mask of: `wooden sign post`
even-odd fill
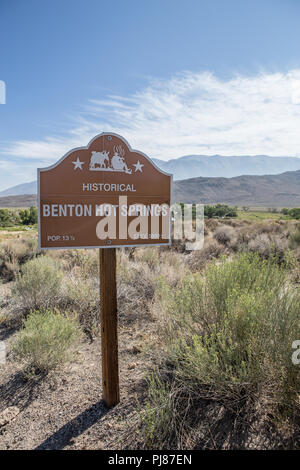
[[[39,249],[56,249],[99,248],[100,268],[100,311],[102,350],[102,364],[103,398],[108,408],[115,405],[120,401],[119,384],[117,325],[116,253],[116,248],[147,246],[169,245],[171,236],[170,225],[170,211],[172,176],[162,171],[144,154],[131,148],[124,138],[114,133],[102,133],[94,138],[86,147],[78,148],[70,151],[55,164],[47,168],[38,169],[38,207]]]
[[[116,272],[116,248],[110,249],[99,248],[100,268],[100,277],[101,329],[102,359],[102,372],[103,398],[108,408],[117,404],[120,400],[119,385],[118,350],[118,338],[117,299]]]

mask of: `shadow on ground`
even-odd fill
[[[198,421],[202,426],[198,435],[197,443],[195,449],[199,450],[208,449],[228,449],[232,450],[253,449],[260,450],[269,449],[295,449],[299,448],[299,436],[298,432],[291,433],[287,435],[278,431],[273,423],[264,416],[260,416],[254,409],[248,408],[245,402],[239,409],[234,410],[226,409],[223,405],[208,402],[206,405],[202,406]],[[198,429],[196,423],[194,429]]]
[[[34,380],[26,380],[22,371],[18,371],[8,382],[0,386],[1,408],[5,408],[9,406],[17,406],[21,410],[23,410],[30,405],[37,396],[39,386],[43,378],[42,376]]]
[[[16,331],[19,328],[15,327],[11,327],[7,328],[0,328],[0,341],[5,341],[11,337]]]
[[[61,450],[69,444],[73,439],[77,437],[100,420],[109,411],[106,407],[103,401],[99,401],[88,408],[73,419],[68,422],[33,450]]]

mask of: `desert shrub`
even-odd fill
[[[150,268],[143,263],[132,263],[119,269],[118,282],[118,310],[121,323],[131,323],[136,320],[141,320],[150,319],[150,310],[149,306],[154,294],[154,278]]]
[[[118,250],[117,257],[117,267],[118,305],[118,310],[121,324],[131,323],[137,320],[141,320],[146,321],[151,319],[150,305],[154,296],[155,284],[155,278],[159,275],[157,270],[159,266],[154,270],[147,263],[134,259],[132,261],[124,250]]]
[[[99,306],[99,259],[98,250],[83,250],[68,250],[52,251],[46,256],[51,258],[52,262],[60,264],[63,277],[59,294],[56,304],[62,309],[76,313],[83,330],[92,341],[98,330]]]
[[[195,272],[200,270],[204,268],[207,263],[218,257],[226,252],[224,246],[220,244],[217,240],[213,239],[209,239],[204,241],[204,246],[201,250],[197,250],[188,255],[187,264],[191,271]]]
[[[283,230],[283,226],[277,221],[270,223],[270,221],[266,222],[256,223],[253,227],[256,233],[257,234],[261,234],[265,233],[270,234],[281,233]]]
[[[44,309],[58,305],[60,297],[62,278],[62,273],[57,262],[55,262],[50,258],[43,256],[29,261],[22,266],[21,275],[18,275],[16,282],[12,290],[12,295],[17,311],[18,309],[23,313],[27,313],[31,310]]]
[[[169,250],[167,249],[174,251],[178,253],[184,253],[186,250],[185,244],[185,240],[183,239],[174,239],[176,240],[172,240],[172,243],[170,247],[160,247],[160,250]]]
[[[172,384],[170,381],[164,380],[160,373],[152,373],[148,379],[148,399],[146,402],[144,411],[141,415],[142,431],[142,438],[145,448],[163,448],[164,443],[169,443],[173,441],[177,442],[181,440],[180,432],[178,432],[180,427],[179,422],[177,422],[177,415],[173,414],[174,410],[173,401],[173,393],[176,391],[172,389]]]
[[[187,256],[183,254],[179,253],[175,253],[172,251],[166,251],[160,254],[160,262],[156,270],[154,281],[156,277],[162,277],[168,280],[168,282],[170,285],[175,287],[182,279],[186,275],[189,270],[189,268],[186,262]]]
[[[68,249],[64,250],[54,250],[49,253],[48,256],[59,261],[62,265],[65,271],[71,271],[75,268],[79,268],[81,272],[82,277],[86,278],[95,276],[99,276],[99,259],[98,250],[72,249]]]
[[[279,261],[284,260],[288,245],[287,239],[288,239],[287,227],[285,223],[275,222],[276,223],[263,222],[261,223],[252,223],[251,225],[237,229],[234,235],[228,245],[229,248],[235,252],[246,252],[250,251],[259,253],[261,257],[267,258],[275,253],[277,256]]]
[[[260,234],[262,235],[257,235],[254,240],[250,240],[249,244],[248,245],[249,249],[253,252],[257,252],[262,256],[266,258],[270,257],[271,249],[271,241],[267,235],[265,234]]]
[[[227,219],[222,220],[222,224],[233,227],[233,228],[240,227],[242,224],[243,226],[243,221],[236,220],[236,219],[229,218]]]
[[[241,228],[238,232],[236,241],[237,245],[245,246],[251,241],[255,239],[257,236],[265,234],[270,236],[278,235],[282,234],[283,237],[285,235],[283,234],[285,226],[280,223],[274,222],[276,223],[272,223],[268,222],[264,222],[258,223],[256,222],[249,225]],[[266,240],[266,238],[262,238],[262,240]]]
[[[44,374],[70,360],[75,349],[81,338],[81,329],[76,319],[71,317],[66,317],[56,311],[46,310],[48,311],[32,311],[23,323],[23,329],[17,333],[12,349],[15,356],[26,365],[26,372],[42,373]]]
[[[205,221],[205,227],[207,230],[207,232],[214,232],[219,225],[219,221],[216,219],[208,219],[206,220]]]
[[[264,233],[260,235],[257,235],[255,239],[250,241],[248,245],[250,251],[259,253],[259,255],[265,258],[269,258],[272,255],[276,255],[278,262],[284,261],[286,252],[288,248],[288,240],[274,236],[271,238],[268,237],[268,235]]]
[[[289,245],[291,249],[295,249],[295,248],[299,247],[300,243],[300,225],[297,225],[295,229],[295,230],[290,233],[289,241]]]
[[[0,327],[6,323],[7,319],[5,311],[5,307],[6,307],[8,300],[8,296],[6,291],[2,288],[5,286],[1,285],[1,280],[0,282]]]
[[[218,227],[215,232],[213,236],[219,243],[226,245],[230,244],[229,243],[232,239],[234,235],[234,231],[231,227],[222,225],[223,226]]]
[[[292,364],[291,358],[293,341],[300,336],[300,291],[289,288],[286,269],[280,266],[272,259],[262,261],[257,254],[243,254],[229,262],[223,259],[217,264],[208,265],[205,276],[196,275],[186,277],[181,286],[174,291],[165,286],[162,307],[167,318],[165,329],[166,353],[159,372],[150,380],[148,400],[142,414],[142,430],[147,448],[179,448],[196,445],[194,431],[201,421],[204,403],[219,404],[234,413],[236,422],[242,412],[244,421],[253,419],[253,410],[260,409],[262,414],[271,418],[274,426],[286,418],[295,424],[300,414],[299,391],[300,384],[299,367]]]
[[[250,241],[254,238],[255,238],[256,234],[251,227],[245,226],[247,227],[242,227],[238,232],[235,239],[235,248],[233,248],[237,250],[240,248],[238,247],[243,247],[247,246]],[[232,248],[233,246],[233,240],[232,242]]]
[[[158,248],[150,247],[146,247],[148,248],[139,248],[141,249],[135,251],[135,259],[148,264],[148,266],[152,269],[158,266],[160,259],[159,252]]]
[[[3,242],[0,246],[0,277],[6,281],[11,281],[16,279],[16,277],[20,270],[20,266],[27,261],[40,254],[38,251],[37,242],[36,238],[17,238],[19,239],[14,239]]]
[[[97,331],[98,326],[97,322],[99,317],[99,278],[91,276],[87,277],[85,271],[83,271],[77,266],[64,276],[62,285],[61,294],[60,305],[65,309],[76,313],[83,330],[92,341]]]
[[[7,261],[2,263],[0,268],[1,270],[1,278],[7,282],[15,280],[17,275],[18,274],[20,270],[20,266],[17,261],[18,260],[13,259],[12,261]]]

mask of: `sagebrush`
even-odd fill
[[[51,370],[65,363],[71,359],[76,348],[81,340],[82,334],[78,321],[75,317],[65,316],[56,311],[47,310],[45,311],[32,311],[29,315],[23,322],[23,327],[16,335],[12,350],[15,356],[26,365],[26,373],[45,374]]]
[[[293,341],[300,336],[300,291],[289,286],[288,267],[279,265],[276,259],[261,260],[257,254],[243,254],[230,262],[224,259],[209,266],[204,275],[195,275],[184,278],[181,286],[174,290],[163,285],[161,304],[165,310],[165,337],[167,351],[159,373],[150,380],[148,402],[142,419],[147,445],[160,448],[177,448],[193,442],[192,430],[196,425],[201,400],[219,402],[238,414],[243,407],[256,406],[258,400],[273,420],[299,419],[300,413],[299,393],[300,387],[299,367],[293,365],[291,358]]]

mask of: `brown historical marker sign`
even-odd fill
[[[170,207],[172,176],[162,171],[144,154],[131,148],[124,138],[112,133],[103,133],[92,140],[88,146],[72,150],[50,167],[38,169],[39,242],[40,248],[75,248],[116,247],[150,245],[166,245],[170,243]]]
[[[99,248],[100,270],[100,309],[102,364],[102,392],[104,401],[109,408],[120,401],[118,359],[116,261],[116,248],[128,246],[159,245],[170,245],[170,208],[172,176],[159,170],[147,156],[130,148],[129,144],[120,136],[110,133],[103,133],[92,140],[88,146],[72,150],[51,167],[38,169],[39,247],[43,249],[76,248]]]

